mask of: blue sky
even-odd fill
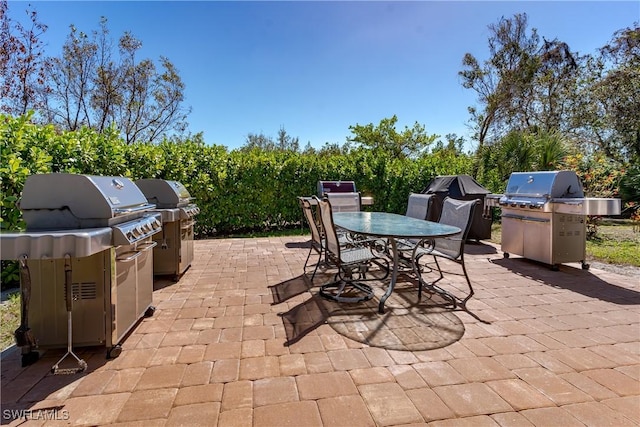
[[[299,137],[302,147],[309,141],[316,148],[327,142],[343,144],[350,135],[349,125],[377,123],[385,117],[398,116],[398,131],[418,121],[429,134],[469,136],[467,108],[475,104],[475,93],[462,87],[458,76],[464,54],[468,52],[483,62],[488,56],[488,25],[518,13],[527,13],[530,26],[547,39],[559,38],[580,54],[593,53],[611,39],[614,32],[640,21],[640,1],[535,1],[441,1],[384,2],[380,1],[273,2],[224,1],[118,1],[26,2],[9,0],[10,18],[23,20],[28,3],[34,6],[41,21],[50,27],[44,35],[46,55],[59,56],[71,23],[86,33],[99,29],[100,16],[105,16],[114,41],[127,30],[144,43],[139,57],[156,59],[165,55],[175,64],[186,86],[185,106],[193,108],[188,118],[191,133],[203,132],[206,143],[224,145],[231,149],[241,146],[249,133],[261,133],[275,138],[282,126],[290,136]]]

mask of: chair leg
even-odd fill
[[[434,254],[434,259],[436,266],[437,266],[440,277],[439,280],[443,279],[443,274],[441,269],[437,260],[437,258]]]
[[[306,259],[303,267],[303,271],[307,272],[306,271],[311,254],[313,251],[313,247],[311,248],[310,249]]]
[[[462,267],[464,275],[468,285],[470,292],[467,297],[465,297],[462,301],[461,299],[461,304],[463,307],[465,306],[467,301],[474,295],[474,290],[472,286],[469,278],[467,272],[464,261],[464,256],[462,255],[460,259],[460,263]]]
[[[412,258],[412,265],[414,272],[414,273],[418,279],[418,301],[421,301],[421,296],[423,285],[423,280],[420,266],[419,262],[422,256],[423,255],[419,255],[414,258]]]
[[[315,267],[310,280],[313,285],[313,280],[316,274],[320,264],[322,261],[322,254],[318,253],[319,257],[317,263],[316,261]],[[311,255],[314,250],[313,246],[309,252],[303,267],[303,271],[306,275],[306,272]]]

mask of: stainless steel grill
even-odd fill
[[[328,181],[322,180],[317,182],[317,196],[322,197],[329,193],[358,193],[355,182],[353,181]],[[372,196],[361,196],[360,201],[361,205],[368,206],[373,205],[374,201]]]
[[[163,227],[162,232],[154,236],[154,240],[157,244],[154,250],[154,265],[153,269],[155,275],[172,275],[175,282],[187,270],[193,261],[194,253],[194,218],[201,210],[191,201],[193,200],[185,186],[179,182],[159,179],[142,179],[135,182],[145,196],[148,202],[157,205],[154,211],[161,214]]]
[[[545,171],[543,172],[515,172],[510,175],[505,194],[501,195],[498,202],[502,209],[502,236],[501,245],[505,257],[515,254],[551,265],[554,270],[562,263],[581,261],[583,269],[589,269],[586,260],[586,215],[620,215],[620,199],[585,198],[582,186],[574,171]]]
[[[342,193],[353,193],[357,192],[356,186],[354,181],[318,181],[317,186],[318,195],[323,196],[327,193],[331,192],[335,193],[339,192]]]
[[[25,183],[19,204],[28,231],[3,233],[0,240],[3,259],[23,260],[29,272],[30,299],[23,306],[23,312],[35,339],[35,348],[42,349],[69,346],[71,340],[75,346],[106,345],[109,358],[119,355],[121,342],[142,317],[153,313],[152,299],[153,285],[152,259],[153,235],[162,230],[161,214],[152,212],[155,206],[149,203],[137,186],[127,178],[69,174],[42,174],[30,176]],[[68,286],[74,290],[72,310],[65,303]],[[68,333],[67,312],[73,312],[73,333]],[[24,295],[25,282],[21,280]]]

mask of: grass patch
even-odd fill
[[[7,300],[2,302],[0,305],[0,349],[3,350],[10,346],[14,343],[14,331],[19,327],[20,319],[20,293],[16,291],[7,296]]]
[[[594,260],[606,263],[621,265],[628,265],[640,267],[640,232],[634,232],[631,225],[599,225],[596,237],[587,241],[587,256],[589,260]]]

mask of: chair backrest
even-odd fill
[[[326,194],[331,204],[332,210],[334,212],[359,212],[361,209],[361,197],[359,192],[355,192],[335,193],[331,192]]]
[[[298,200],[310,229],[312,238],[312,242],[317,245],[322,246],[322,239],[320,230],[312,208],[312,206],[309,200],[299,196]]]
[[[428,194],[410,193],[408,200],[407,208],[405,216],[414,218],[419,219],[426,220],[433,195],[434,194]]]
[[[332,210],[332,205],[328,198],[320,200],[315,196],[313,197],[317,200],[317,204],[324,233],[326,245],[325,247],[329,253],[335,255],[340,260],[340,246],[336,229],[333,221]]]
[[[478,201],[477,199],[471,200],[459,200],[448,197],[443,200],[442,212],[439,223],[454,226],[460,228],[461,232],[448,238],[436,239],[436,249],[442,253],[456,260],[462,253],[464,249],[464,243],[470,230],[472,222],[474,209]]]

